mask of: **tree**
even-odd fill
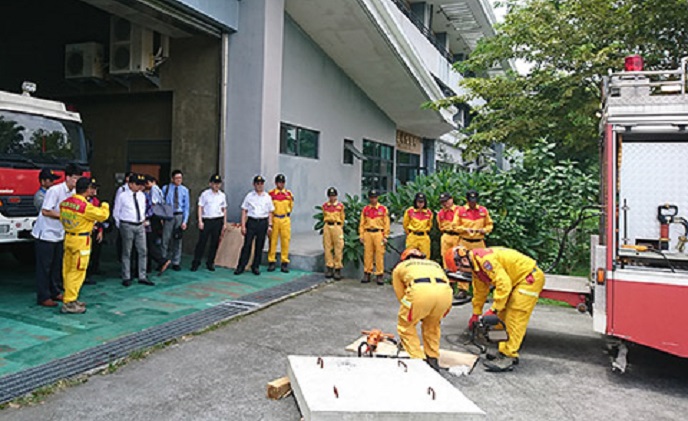
[[[465,74],[475,74],[480,76],[466,78],[461,82],[468,94],[448,98],[428,105],[437,109],[481,98],[487,103],[474,109],[475,115],[466,132],[468,136],[467,153],[474,156],[484,148],[498,141],[519,148],[527,148],[540,138],[557,139],[557,156],[588,162],[596,160],[602,76],[610,69],[622,69],[624,56],[635,53],[643,56],[648,69],[677,67],[681,57],[688,55],[688,34],[685,23],[688,19],[688,0],[506,0],[508,12],[503,23],[496,26],[496,36],[481,40],[469,59],[456,65],[456,69]],[[526,75],[510,70],[501,75],[488,77],[487,72],[496,63],[505,63],[514,60],[523,60],[532,66]]]

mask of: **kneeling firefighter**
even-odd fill
[[[507,330],[509,340],[499,343],[499,354],[491,361],[485,361],[485,365],[489,371],[510,371],[518,361],[519,352],[529,320],[545,282],[544,272],[538,268],[535,260],[515,250],[497,247],[468,250],[460,245],[447,251],[444,257],[447,269],[453,272],[460,271],[472,274],[472,281],[474,294],[472,300],[473,314],[469,321],[469,330],[478,322],[480,316],[497,315]],[[492,307],[483,314],[483,308],[491,288],[494,287]]]
[[[392,281],[395,294],[401,305],[398,314],[398,331],[401,342],[411,358],[424,359],[434,370],[439,370],[440,322],[450,311],[452,304],[452,291],[445,273],[442,267],[434,261],[426,260],[426,256],[417,249],[411,248],[405,250],[401,255],[400,261],[392,272]],[[424,353],[421,348],[420,341],[416,328],[417,323],[422,321],[422,330]]]

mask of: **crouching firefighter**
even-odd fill
[[[401,255],[400,261],[392,272],[392,282],[396,296],[400,303],[397,327],[401,342],[407,352],[411,358],[423,359],[434,369],[439,371],[438,359],[441,334],[440,329],[440,322],[451,310],[453,294],[444,270],[438,263],[426,259],[425,255],[417,249],[410,248],[405,250]],[[416,326],[421,321],[424,352],[421,348]]]
[[[65,236],[63,266],[63,273],[64,291],[62,313],[80,314],[86,312],[86,305],[77,300],[81,288],[84,281],[89,263],[91,251],[91,233],[96,222],[104,222],[110,215],[108,202],[102,202],[100,207],[93,205],[87,201],[95,192],[96,180],[91,178],[83,177],[76,181],[75,194],[60,203],[60,220],[65,230]]]
[[[472,282],[474,294],[472,299],[473,313],[469,321],[469,330],[483,316],[497,315],[506,329],[508,336],[507,341],[499,343],[499,353],[495,356],[488,356],[488,361],[483,362],[488,370],[498,372],[511,370],[518,362],[519,352],[529,320],[545,282],[544,272],[538,268],[535,260],[515,250],[499,247],[468,250],[464,247],[458,246],[449,250],[444,257],[447,269],[453,272],[460,271],[472,274]],[[494,287],[492,307],[483,314],[483,308],[491,288]]]

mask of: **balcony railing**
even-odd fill
[[[454,58],[450,51],[440,42],[432,30],[426,26],[422,20],[411,10],[405,1],[401,0],[391,0],[398,8],[417,28],[450,64],[454,64]]]

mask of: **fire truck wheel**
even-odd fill
[[[588,307],[586,303],[579,303],[576,307],[577,311],[581,313],[585,313],[588,311]]]
[[[21,264],[26,265],[35,265],[35,258],[34,243],[21,243],[13,246],[11,249],[13,255]]]

